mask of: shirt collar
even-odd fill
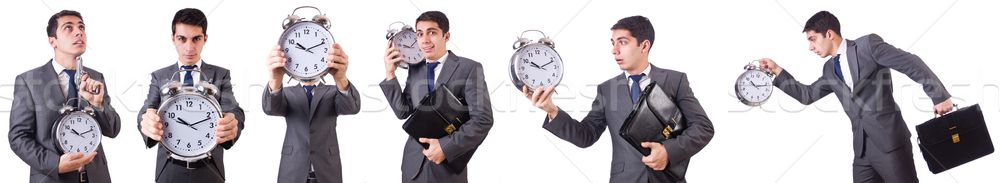
[[[198,69],[202,69],[203,61],[204,60],[200,60],[194,64],[196,65]],[[177,68],[180,70],[182,70],[181,66],[183,66],[181,62],[179,60],[177,63]]]
[[[66,68],[64,67],[54,60],[54,58],[50,60],[52,63],[54,71],[59,75],[63,73],[63,72]]]
[[[647,76],[642,79],[648,78],[649,74],[651,70],[651,64],[647,64],[646,68],[643,70],[641,74],[646,74],[644,75]],[[626,77],[631,76],[627,71],[623,71],[623,72]]]
[[[837,50],[836,54],[841,55],[842,55],[846,56],[847,52],[846,53],[847,49],[846,47],[847,45],[846,39],[840,39],[841,43]],[[832,55],[835,57],[836,57],[836,55]]]
[[[447,59],[449,55],[449,52],[446,52],[442,57],[437,60],[434,60],[438,63],[443,64]]]

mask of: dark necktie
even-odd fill
[[[843,75],[842,70],[839,59],[840,54],[838,54],[838,55],[834,57],[834,66],[835,72],[838,77],[841,81],[846,82]]]
[[[435,79],[435,71],[436,67],[441,63],[438,62],[427,62],[428,69],[427,70],[427,78],[428,82],[427,89],[428,87],[428,92],[432,92],[434,91]]]
[[[65,73],[69,76],[69,80],[67,86],[67,101],[71,102],[70,103],[70,106],[77,106],[78,100],[78,91],[76,82],[75,78],[76,70],[63,69],[64,74]]]
[[[633,104],[637,101],[641,94],[640,82],[642,78],[646,74],[642,73],[644,74],[628,76],[633,81],[631,85],[630,94]]]
[[[308,101],[311,103],[312,99],[313,99],[313,95],[312,90],[317,86],[313,85],[304,85],[303,87],[305,90]]]
[[[186,71],[184,78],[184,86],[193,86],[193,80],[192,71]],[[190,66],[181,66],[182,69],[187,70],[193,70],[197,68],[197,65],[192,65]]]

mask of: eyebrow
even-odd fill
[[[71,22],[66,22],[62,25],[72,25],[77,23]],[[83,25],[85,25],[83,21],[81,21],[77,24]]]

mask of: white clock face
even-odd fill
[[[61,119],[56,126],[56,139],[60,147],[64,153],[71,153],[80,152],[88,154],[96,150],[101,142],[102,132],[95,118],[85,113],[77,111],[78,112],[73,112]]]
[[[758,106],[767,100],[770,96],[772,92],[772,80],[771,76],[764,72],[759,70],[748,70],[738,78],[736,86],[736,93],[744,104],[754,106]]]
[[[404,63],[400,64],[416,64],[420,62],[424,59],[421,51],[418,44],[415,32],[411,30],[403,30],[392,37],[391,39],[393,46],[399,50]]]
[[[325,56],[329,53],[334,40],[329,31],[320,25],[312,22],[299,22],[286,29],[281,38],[279,44],[285,53],[287,61],[285,68],[286,73],[292,77],[298,79],[315,79],[320,77],[327,72],[327,61]]]
[[[211,101],[205,97],[194,94],[180,94],[170,99],[160,108],[159,113],[164,128],[161,146],[163,146],[175,154],[188,157],[193,156],[197,156],[208,152],[215,147],[216,141],[216,128],[220,115],[219,108]]]
[[[512,62],[513,66],[512,70],[516,77],[523,85],[527,85],[530,90],[538,89],[539,86],[544,87],[548,87],[558,85],[562,78],[563,74],[563,62],[557,52],[547,45],[541,44],[529,44],[515,52]],[[520,91],[520,86],[516,86]]]

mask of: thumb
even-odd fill
[[[84,156],[83,155],[83,154],[78,152],[76,153],[74,153],[68,154],[67,158],[70,160],[73,160],[78,159]]]
[[[654,147],[653,143],[651,142],[643,142],[642,141],[641,146],[645,148],[650,148]]]
[[[427,138],[419,138],[418,141],[422,143],[428,143],[431,141]]]

